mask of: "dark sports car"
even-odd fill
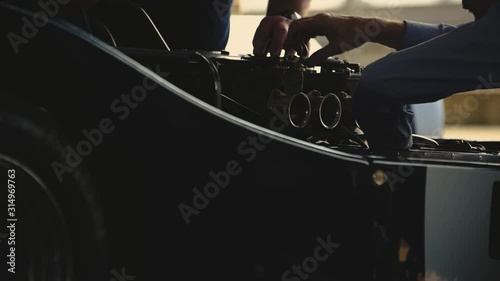
[[[132,6],[125,17],[114,17],[105,13],[83,13],[83,28],[61,16],[2,1],[0,5],[0,71],[0,164],[4,180],[1,240],[2,280],[269,280],[498,280],[500,276],[500,143],[452,139],[431,139],[416,135],[411,151],[372,152],[350,111],[350,99],[364,68],[356,63],[331,58],[319,67],[307,68],[298,57],[269,58],[221,51],[170,50],[143,11]],[[67,2],[53,0],[51,11]]]

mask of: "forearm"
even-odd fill
[[[410,21],[385,20],[377,18],[373,19],[364,19],[362,26],[364,26],[367,34],[373,36],[369,37],[371,42],[377,43],[399,50],[407,48],[424,42],[455,29],[457,27],[451,25],[441,24],[437,25]]]
[[[449,32],[457,28],[458,26],[443,24],[430,24],[418,22],[409,21],[405,21],[406,25],[405,33],[402,45],[397,49],[399,50],[408,48],[419,44]],[[459,26],[463,26],[465,24],[459,25]]]
[[[303,17],[308,15],[311,0],[269,0],[267,8],[267,15],[277,15],[282,13],[286,11],[294,11],[300,14]]]
[[[371,42],[380,44],[386,46],[390,48],[399,49],[403,43],[404,38],[405,34],[405,21],[388,20],[377,18],[372,18],[370,19],[364,19],[365,23],[363,24],[365,28],[364,29],[369,37]]]

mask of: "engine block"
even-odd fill
[[[303,59],[295,56],[277,57],[246,55],[232,55],[223,51],[210,52],[188,51],[157,51],[134,49],[123,49],[126,54],[146,65],[153,65],[159,62],[162,70],[169,73],[167,80],[196,97],[230,114],[260,126],[273,130],[280,128],[281,133],[322,146],[357,153],[365,153],[370,148],[352,113],[352,100],[357,84],[363,73],[363,67],[359,64],[331,57],[318,66],[308,67]],[[471,141],[459,139],[433,139],[415,134],[412,155],[417,158],[448,159],[485,162],[499,162],[500,143],[495,141],[485,142]],[[277,125],[276,120],[282,123]]]

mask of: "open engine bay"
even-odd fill
[[[356,154],[369,154],[369,147],[362,132],[352,114],[351,102],[355,87],[363,72],[363,65],[334,58],[329,59],[319,66],[307,68],[302,58],[293,56],[279,57],[262,57],[251,55],[231,55],[226,52],[162,51],[125,48],[120,50],[148,67],[160,61],[161,69],[169,74],[166,79],[187,92],[233,115],[253,123],[317,145]],[[433,138],[414,134],[413,139],[414,144],[411,150],[398,152],[401,156],[428,161],[464,161],[474,163],[500,163],[500,142]]]

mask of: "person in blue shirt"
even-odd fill
[[[329,57],[358,47],[369,41],[396,49],[392,53],[366,66],[353,97],[354,114],[372,150],[406,150],[412,147],[412,130],[411,123],[414,115],[406,105],[433,102],[457,93],[481,89],[500,88],[500,38],[498,31],[500,27],[500,0],[462,0],[463,8],[472,12],[476,20],[459,26],[442,24],[436,25],[403,20],[402,21],[327,14],[319,14],[288,22],[279,17],[269,17],[265,21],[275,23],[279,22],[287,24],[287,32],[281,39],[281,48],[295,52],[300,56],[307,57],[308,65],[318,65]],[[309,55],[308,40],[317,36],[325,36],[330,44]],[[261,54],[269,51],[254,43],[254,53]]]
[[[171,1],[167,3],[155,0],[132,0],[145,9],[161,33],[167,43],[172,50],[182,49],[191,50],[203,50],[214,51],[224,50],[228,42],[230,27],[230,18],[232,10],[233,0],[193,0]],[[302,16],[307,15],[311,0],[269,0],[268,2],[266,15],[285,15],[291,12],[296,12]],[[282,37],[271,35],[274,39]]]
[[[131,30],[136,27],[137,13],[133,14],[136,18],[126,18],[130,14],[120,14],[125,11],[130,12],[130,8],[142,8],[147,14],[171,50],[194,50],[217,51],[224,50],[228,42],[230,30],[230,18],[233,6],[233,0],[192,0],[170,1],[148,0],[73,0],[63,5],[57,5],[58,12],[57,17],[64,19],[84,29],[88,29],[89,21],[88,17],[105,22],[111,18],[115,20],[119,18],[121,29],[128,29],[135,34],[145,32],[138,29],[145,26],[140,26],[135,30]],[[267,3],[266,16],[280,15],[287,16],[296,13],[302,16],[307,16],[311,0],[269,0]],[[17,5],[36,11],[40,10],[39,0],[7,0]],[[274,38],[282,38],[281,34],[271,32],[267,34],[258,33],[264,41]],[[56,0],[50,0],[46,6]],[[279,32],[279,28],[274,29]]]

